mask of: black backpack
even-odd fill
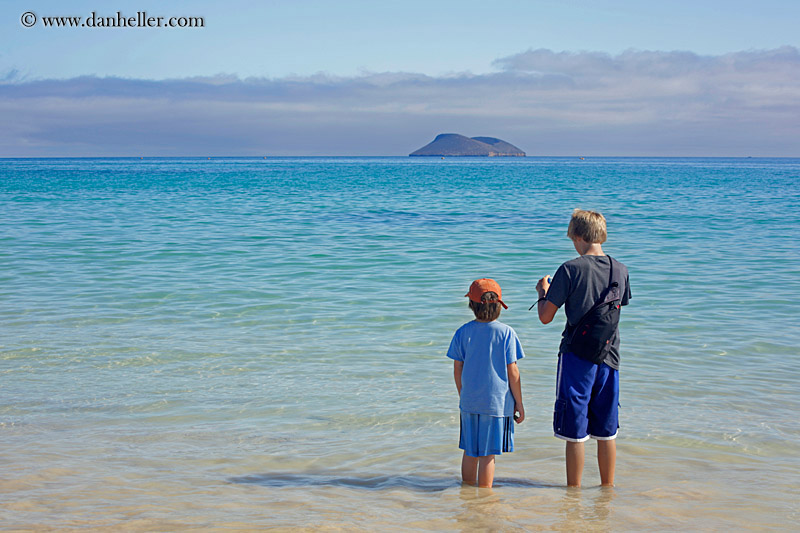
[[[613,266],[614,260],[609,256],[610,265],[609,284],[603,291],[595,304],[578,322],[575,326],[568,327],[567,350],[586,360],[598,365],[603,363],[611,347],[611,342],[619,323],[620,316],[621,294],[619,283],[613,279]]]

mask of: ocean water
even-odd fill
[[[799,159],[634,159],[198,158],[194,159],[4,159],[0,169],[0,528],[15,530],[69,529],[142,531],[295,529],[332,531],[745,530],[793,529],[800,520],[800,348]],[[574,207],[597,209],[606,214],[610,233],[604,250],[629,265],[633,298],[622,314],[621,427],[618,442],[617,488],[600,489],[593,443],[589,443],[582,490],[564,488],[563,443],[551,435],[556,355],[564,314],[545,327],[531,311],[537,280],[576,255],[565,229]],[[516,430],[516,452],[498,457],[495,489],[462,488],[459,481],[458,402],[446,349],[456,328],[472,318],[463,294],[478,276],[498,279],[509,307],[500,319],[517,329],[527,355],[520,363],[527,418]]]

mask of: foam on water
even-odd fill
[[[0,160],[0,459],[0,522],[11,528],[95,527],[153,530],[275,527],[444,530],[499,529],[658,529],[785,528],[798,522],[798,414],[800,270],[794,238],[800,228],[800,159],[494,159],[313,158],[309,159]],[[563,445],[550,435],[555,359],[563,316],[543,327],[528,310],[537,280],[576,254],[565,234],[570,211],[578,206],[603,210],[610,225],[606,251],[630,266],[633,301],[623,312],[621,423],[616,490],[600,490],[590,449],[582,492],[563,488]],[[499,280],[510,308],[500,319],[516,328],[528,356],[520,363],[528,420],[516,430],[517,452],[497,459],[498,486],[492,493],[460,488],[456,392],[445,350],[456,327],[471,318],[463,297],[471,280],[485,275]]]

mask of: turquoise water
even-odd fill
[[[800,159],[433,159],[385,158],[233,159],[12,159],[0,160],[0,487],[0,527],[153,530],[290,528],[339,530],[566,530],[785,529],[800,521],[799,373],[800,257],[795,240],[800,231]],[[534,302],[536,281],[576,254],[564,233],[574,207],[601,209],[609,223],[606,251],[630,267],[633,298],[622,318],[621,416],[616,489],[601,490],[590,443],[582,491],[564,489],[563,444],[551,435],[557,345],[564,315],[544,327],[527,308]],[[528,356],[520,364],[528,420],[516,429],[516,452],[497,458],[497,487],[490,492],[460,487],[456,391],[445,351],[455,328],[472,318],[463,296],[473,278],[497,278],[510,307],[500,318],[517,330]]]

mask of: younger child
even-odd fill
[[[454,379],[460,398],[460,439],[459,448],[464,450],[462,461],[462,480],[466,484],[489,488],[493,485],[495,465],[495,455],[513,451],[514,421],[521,424],[525,418],[521,389],[520,377],[516,362],[525,356],[515,331],[509,326],[497,321],[502,307],[507,309],[501,298],[501,288],[493,279],[476,279],[465,296],[469,298],[469,306],[476,318],[457,329],[446,356],[454,360]]]

